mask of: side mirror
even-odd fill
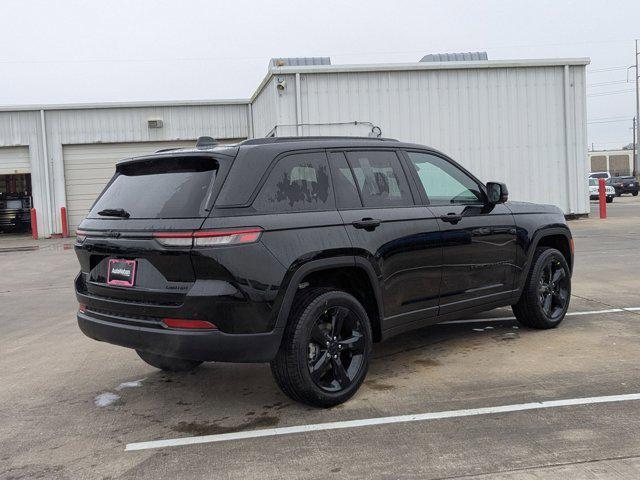
[[[508,190],[506,184],[497,182],[487,182],[486,187],[488,200],[490,204],[494,204],[505,203],[508,199]]]

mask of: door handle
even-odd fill
[[[445,222],[453,224],[457,224],[461,219],[462,221],[462,215],[457,214],[453,213],[448,214],[440,217],[441,220]]]
[[[352,222],[353,226],[358,229],[363,229],[367,231],[372,231],[376,228],[381,224],[381,220],[377,219],[369,218],[364,218],[360,220]]]

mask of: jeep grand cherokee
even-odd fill
[[[78,229],[75,249],[82,269],[74,282],[80,307],[76,317],[82,331],[91,338],[134,349],[145,362],[167,371],[187,371],[206,361],[233,362],[270,362],[276,382],[289,398],[325,408],[348,400],[362,384],[370,364],[372,344],[406,331],[510,304],[519,322],[531,328],[554,328],[563,320],[570,301],[573,242],[562,212],[557,207],[509,201],[505,184],[483,183],[447,156],[429,147],[386,139],[303,137],[248,140],[234,146],[205,145],[194,149],[166,151],[120,162],[114,175]]]

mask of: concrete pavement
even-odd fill
[[[77,307],[71,285],[78,266],[68,240],[37,242],[38,249],[0,254],[3,270],[0,286],[0,479],[61,478],[143,479],[176,478],[461,478],[535,479],[568,478],[637,478],[640,454],[640,401],[587,405],[298,434],[133,452],[125,451],[126,443],[248,430],[542,401],[640,392],[640,311],[570,316],[557,330],[534,331],[521,328],[512,320],[441,325],[406,334],[374,347],[374,360],[365,385],[351,402],[326,411],[295,404],[277,390],[266,365],[208,364],[190,374],[172,375],[158,371],[140,361],[135,352],[86,339],[77,328],[74,315]],[[597,311],[620,307],[640,307],[640,254],[640,200],[622,196],[609,205],[609,220],[594,218],[570,222],[577,247],[571,311]],[[510,309],[499,309],[477,317],[510,317]],[[108,406],[97,406],[102,398]]]

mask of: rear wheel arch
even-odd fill
[[[340,257],[311,261],[299,267],[292,276],[287,287],[277,318],[277,327],[282,329],[286,326],[296,295],[300,292],[311,288],[328,287],[344,291],[354,296],[362,305],[369,316],[374,342],[381,341],[381,320],[383,313],[378,281],[373,268],[365,259],[350,256],[348,257]]]

